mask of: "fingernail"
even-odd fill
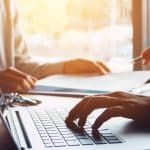
[[[84,120],[79,120],[78,125],[78,126],[82,128],[84,126],[85,122]]]
[[[65,120],[65,122],[70,122],[70,121],[69,117],[66,117]]]

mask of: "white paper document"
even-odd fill
[[[29,93],[36,94],[50,94],[54,93],[54,94],[58,93],[65,94],[71,94],[88,95],[102,93],[106,93],[116,91],[129,91],[132,89],[136,89],[146,84],[144,84],[150,77],[150,71],[137,71],[135,72],[113,73],[108,75],[101,76],[95,75],[57,75],[48,77],[42,80],[39,80],[35,88],[30,91],[29,92]]]

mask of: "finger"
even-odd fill
[[[149,63],[150,62],[150,58],[146,59],[143,59],[142,61],[142,65],[145,65]]]
[[[143,50],[142,50],[141,54],[142,58],[146,58],[150,56],[150,48],[148,48]]]
[[[28,90],[31,89],[31,85],[26,81],[28,80],[18,78],[18,80],[16,77],[15,82],[12,82],[12,87],[11,85],[12,88],[10,89],[13,89],[17,92],[23,92]]]
[[[149,48],[144,50],[143,50],[141,54],[142,58],[142,64],[145,65],[149,63],[150,61],[150,49]]]
[[[81,111],[80,109],[81,112],[79,116],[79,121],[78,125],[81,127],[83,127],[86,121],[89,114],[94,110],[100,108],[106,108],[114,106],[119,106],[124,104],[125,102],[117,98],[106,96],[93,96],[84,106],[82,109]]]
[[[37,81],[37,78],[33,76],[30,75],[31,79],[35,82]]]
[[[8,72],[6,73],[12,74],[19,77],[26,78],[27,78],[27,74],[24,73],[20,71],[15,68],[11,67],[10,67],[4,71]]]
[[[36,81],[33,77],[32,79],[32,76],[27,76],[27,78],[25,80],[30,84],[31,88],[35,87]]]
[[[103,94],[103,96],[106,96],[115,98],[119,100],[119,98],[121,102],[122,101],[123,103],[123,101],[128,103],[130,98],[131,102],[133,98],[134,99],[135,98],[136,100],[137,95],[139,98],[139,95],[134,94],[126,92],[118,91],[115,92],[110,93],[106,94]],[[140,97],[141,97],[141,96],[140,95]]]
[[[83,107],[87,102],[90,98],[91,97],[86,96],[88,97],[82,98],[84,99],[80,101],[69,113],[68,117],[66,118],[67,122],[71,122],[79,117],[79,115]]]
[[[103,62],[97,61],[95,62],[104,69],[107,73],[111,73],[111,71]]]
[[[107,96],[114,97],[118,98],[119,100],[119,98],[123,100],[127,100],[128,98],[132,98],[136,96],[135,94],[127,93],[129,92],[116,91],[117,92],[108,93]]]
[[[18,92],[23,91],[23,89],[20,84],[19,84],[15,82],[8,82],[10,83],[3,86],[2,87],[3,91],[6,92]]]
[[[13,75],[18,77],[21,78],[22,78],[28,81],[32,88],[33,87],[34,87],[37,80],[35,77],[31,76],[20,71],[14,68],[10,68],[9,67],[8,72],[13,74]]]
[[[17,92],[22,92],[30,90],[33,86],[31,84],[27,79],[20,79],[20,85],[22,90],[20,91]]]
[[[13,74],[15,76],[28,80],[28,81],[33,88],[35,84],[35,83],[37,80],[35,77],[31,76],[20,71],[15,68],[9,67],[11,68],[9,68],[5,71],[9,74]]]
[[[7,85],[8,88],[13,90],[14,92],[14,90],[18,92],[21,92],[31,89],[32,87],[30,83],[27,79],[22,78],[11,74],[7,74],[5,77],[7,80],[5,84],[5,88]]]
[[[105,72],[103,68],[96,63],[94,63],[94,68],[93,66],[94,72],[100,73],[98,74],[102,75],[105,75]]]
[[[76,124],[77,123],[71,122],[68,123],[66,119],[65,121],[68,128],[69,128],[74,132],[82,133],[83,132],[83,128],[79,128]]]
[[[94,129],[98,129],[102,124],[108,120],[113,117],[120,117],[118,116],[127,117],[128,116],[128,112],[125,107],[121,106],[113,106],[115,107],[111,107],[105,110],[96,120],[92,127]]]
[[[14,87],[14,91],[19,93],[25,91],[27,89],[25,87],[19,84],[18,84]]]

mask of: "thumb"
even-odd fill
[[[101,75],[105,75],[105,71],[106,72],[103,68],[103,67],[99,65],[98,65],[96,62],[94,66],[96,67],[93,68],[95,72],[96,72]]]

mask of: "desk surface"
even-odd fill
[[[38,82],[37,85],[49,85],[65,87],[79,88],[95,89],[110,90],[114,91],[115,90],[126,90],[130,88],[137,87],[143,84],[150,76],[150,72],[148,71],[143,71],[141,72],[133,72],[107,75],[105,76],[88,76],[90,75],[82,76],[71,76],[65,75],[67,76],[62,75],[52,76],[44,79]],[[37,98],[38,99],[43,101],[43,104],[37,107],[39,107],[48,106],[50,101],[52,102],[53,100],[53,107],[62,107],[60,106],[65,104],[61,103],[60,102],[62,99],[61,97],[60,101],[59,98],[60,97],[52,97],[36,95],[29,95],[29,97]],[[77,103],[80,99],[74,98],[68,99],[70,98],[62,98],[64,99],[66,99],[68,102],[68,106],[71,110],[71,107]],[[3,132],[3,128],[0,123],[0,141],[5,141],[5,137],[7,138],[5,132]],[[58,99],[59,103],[56,103],[55,100]],[[3,143],[5,146],[5,142]],[[1,144],[0,146],[1,148]]]

